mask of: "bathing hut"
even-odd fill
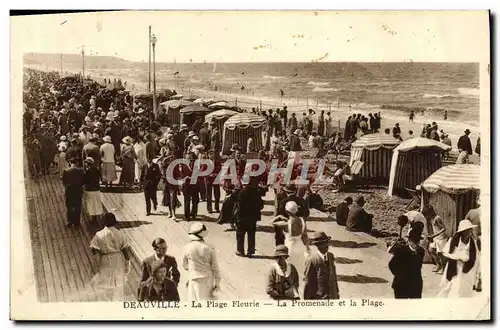
[[[179,111],[180,115],[180,124],[186,124],[189,128],[193,125],[197,118],[201,118],[201,122],[203,122],[206,114],[213,111],[203,106],[196,104],[186,106]]]
[[[389,176],[391,168],[391,162],[394,149],[400,144],[399,140],[387,134],[368,134],[363,136],[354,142],[351,146],[350,166],[353,167],[354,163],[362,162],[363,164],[359,172],[360,178],[373,182],[380,183],[387,183],[389,180]]]
[[[456,164],[442,167],[431,175],[416,188],[421,191],[422,208],[428,204],[433,206],[437,214],[441,216],[446,226],[449,235],[453,234],[456,230],[460,221],[464,218],[469,210],[475,207],[475,201],[480,193],[480,166],[472,164]]]
[[[180,100],[171,100],[160,103],[160,106],[164,108],[166,112],[167,116],[167,121],[169,125],[170,126],[174,124],[180,125],[180,110],[185,107],[190,105],[194,103],[183,99],[182,99]]]
[[[226,109],[222,109],[220,110],[214,111],[210,113],[205,115],[205,122],[209,123],[213,121],[221,134],[222,134],[224,127],[224,123],[231,117],[239,113],[237,112],[232,110]]]
[[[248,137],[252,137],[257,150],[262,144],[262,132],[266,122],[265,118],[252,113],[240,113],[231,117],[224,123],[223,140],[222,150],[227,150],[231,148],[232,144],[238,143],[242,150],[246,151]]]
[[[418,137],[407,140],[403,142],[394,149],[391,165],[388,194],[391,196],[406,193],[405,189],[409,189],[414,190],[416,186],[421,183],[433,173],[437,170],[442,167],[442,154],[447,151],[451,150],[451,147],[433,139],[422,138]]]

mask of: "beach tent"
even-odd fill
[[[246,151],[247,141],[250,136],[254,139],[254,144],[258,149],[262,144],[262,132],[266,122],[266,118],[252,113],[240,113],[231,117],[224,123],[223,140],[222,150],[228,150],[234,143],[238,143],[244,153]]]
[[[209,122],[214,121],[215,125],[219,130],[222,133],[224,129],[224,123],[231,117],[239,113],[237,112],[232,110],[226,109],[220,109],[222,110],[217,110],[205,115],[205,122],[211,123]]]
[[[394,149],[391,164],[391,169],[390,173],[388,194],[391,196],[403,191],[407,188],[413,190],[419,184],[437,170],[442,167],[442,153],[451,150],[451,147],[440,142],[432,139],[418,137],[404,141]]]
[[[447,232],[450,236],[456,231],[458,224],[465,216],[469,210],[475,207],[475,201],[480,193],[480,166],[472,164],[456,164],[442,167],[431,175],[416,188],[421,191],[422,208],[428,204],[433,206],[437,214],[441,216],[447,228]]]
[[[224,101],[220,101],[218,102],[213,103],[207,106],[210,107],[208,108],[215,110],[226,108],[230,108],[231,106],[228,102]]]
[[[180,117],[180,110],[185,107],[190,105],[194,103],[192,102],[180,99],[182,100],[171,100],[160,103],[160,107],[161,105],[166,111],[167,117],[167,121],[169,125],[170,126],[174,124],[180,125],[181,118]]]
[[[362,161],[363,165],[360,170],[359,175],[361,178],[380,183],[387,183],[389,179],[393,150],[400,144],[399,140],[387,134],[375,133],[377,134],[368,134],[361,137],[351,145],[351,151],[350,164],[351,168],[356,162]]]
[[[180,124],[185,124],[189,127],[191,127],[194,123],[196,119],[196,118],[200,117],[203,119],[207,113],[209,113],[211,110],[207,108],[197,104],[193,104],[183,108],[179,111],[180,115]]]

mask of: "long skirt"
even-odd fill
[[[134,183],[135,175],[135,163],[133,159],[132,158],[124,157],[122,161],[122,169],[120,177],[120,183],[123,184],[132,184]]]
[[[103,214],[103,206],[102,204],[100,191],[84,191],[84,201],[85,209],[88,215],[93,216],[99,215]]]
[[[142,183],[143,178],[143,174],[146,167],[146,165],[143,165],[137,162],[135,162],[135,180],[138,182]]]
[[[114,162],[103,162],[101,167],[101,171],[102,181],[105,182],[110,183],[116,180],[117,176],[116,167]]]
[[[110,254],[101,255],[99,265],[99,271],[91,280],[91,284],[99,299],[107,301],[123,301],[124,297],[124,288],[126,279],[125,274],[125,258],[121,252],[108,253]]]
[[[189,301],[196,301],[215,300],[213,293],[214,282],[212,277],[208,277],[206,278],[201,278],[189,280],[187,284],[187,293]]]
[[[291,236],[286,234],[285,240],[285,244],[289,251],[289,257],[288,261],[295,266],[301,279],[304,276],[305,268],[305,263],[307,255],[306,249],[304,244],[300,236]]]
[[[472,269],[467,273],[463,273],[463,269],[464,263],[460,261],[457,261],[457,275],[452,278],[451,281],[447,281],[446,275],[448,270],[449,262],[446,266],[443,275],[441,283],[441,290],[437,297],[440,298],[458,298],[469,297],[473,296],[474,292],[473,288],[476,283],[477,277],[477,268],[479,264],[476,258],[476,262]]]

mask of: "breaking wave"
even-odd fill
[[[425,94],[424,93],[423,98],[451,98],[455,97],[455,96],[447,94]]]
[[[261,78],[264,79],[276,80],[281,79],[285,77],[279,76],[265,75]]]
[[[327,82],[319,82],[311,81],[307,83],[308,85],[319,86],[327,86],[331,83]]]
[[[328,88],[316,87],[311,91],[316,92],[335,92],[340,90],[336,88]]]
[[[462,95],[477,97],[479,97],[480,93],[480,90],[477,88],[458,88],[458,93]]]

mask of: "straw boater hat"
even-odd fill
[[[191,137],[193,138],[191,139],[195,140],[199,140],[199,137],[195,135]]]
[[[470,220],[466,219],[462,220],[461,220],[459,224],[458,229],[456,232],[457,233],[465,231],[469,229],[472,229],[477,227],[477,225],[473,225]]]
[[[114,115],[113,112],[109,111],[111,112],[108,112],[106,116],[106,120],[110,120],[110,121],[114,119]]]
[[[67,139],[66,135],[62,135],[60,138],[60,141],[66,141]]]
[[[133,141],[131,137],[129,136],[127,136],[123,138],[122,141],[122,142],[127,143],[132,143]]]
[[[302,134],[301,133],[301,130],[300,129],[296,129],[293,133],[293,134],[298,135]]]
[[[325,232],[313,232],[313,233],[309,235],[310,243],[314,245],[316,245],[322,243],[328,242],[331,240],[331,236],[327,236]]]
[[[112,140],[110,136],[108,135],[103,138],[103,142],[110,143],[112,142]]]
[[[190,131],[188,134],[188,138],[194,137],[195,135],[194,131]]]
[[[94,164],[95,162],[93,158],[91,157],[87,157],[84,161],[85,163],[89,163]]]
[[[137,114],[141,114],[144,113],[144,109],[143,108],[139,108],[137,112]]]
[[[289,252],[288,248],[284,245],[278,245],[277,247],[276,245],[274,256],[276,257],[280,257],[284,256],[285,257],[289,257]]]
[[[187,129],[188,128],[187,124],[182,124],[180,128],[182,130]]]

